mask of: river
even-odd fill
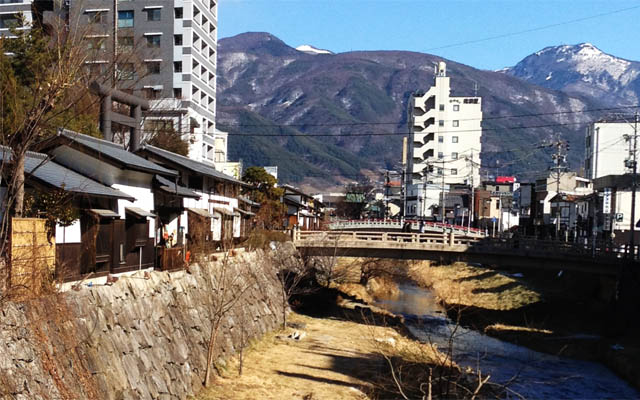
[[[400,294],[396,299],[381,299],[375,304],[394,313],[404,315],[407,328],[421,341],[435,343],[441,349],[447,348],[448,340],[453,336],[453,360],[463,367],[480,368],[484,376],[490,373],[492,382],[507,384],[509,389],[528,399],[640,399],[639,392],[604,366],[598,363],[578,360],[546,354],[490,337],[473,330],[458,326],[448,319],[430,291],[408,283],[399,284]],[[519,398],[514,394],[509,392],[509,398]]]

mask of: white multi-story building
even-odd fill
[[[450,79],[447,75],[445,62],[439,62],[436,68],[434,84],[427,92],[414,94],[409,101],[409,126],[410,132],[407,183],[407,194],[416,194],[407,196],[407,215],[430,216],[434,206],[442,202],[443,193],[451,185],[466,185],[474,187],[480,184],[479,168],[480,164],[482,111],[480,97],[451,97]]]
[[[228,170],[235,168],[227,160],[227,134],[216,129],[215,119],[216,111],[217,19],[218,1],[212,0],[72,0],[62,2],[51,0],[0,0],[0,36],[9,34],[9,26],[24,18],[26,30],[35,19],[61,18],[74,35],[83,37],[87,46],[87,67],[97,76],[101,75],[110,85],[115,76],[117,88],[150,100],[152,108],[144,114],[143,136],[148,137],[161,129],[171,129],[180,133],[189,144],[189,157]]]
[[[598,178],[609,175],[621,175],[630,171],[625,165],[625,160],[629,158],[629,142],[625,138],[633,137],[636,127],[631,116],[628,122],[597,122],[588,127],[585,142],[585,159],[584,163],[585,173],[585,177],[592,180]]]

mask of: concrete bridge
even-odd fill
[[[296,231],[293,236],[294,243],[301,252],[308,255],[432,260],[442,262],[462,261],[472,263],[508,267],[540,269],[563,269],[609,275],[618,275],[622,266],[627,264],[624,258],[624,249],[608,247],[600,243],[591,245],[541,240],[529,238],[504,239],[457,234],[453,231],[437,233],[368,232],[364,231]]]
[[[388,231],[401,231],[407,222],[410,226],[412,232],[419,232],[421,227],[425,233],[444,233],[452,231],[457,235],[463,235],[471,237],[486,237],[484,231],[474,228],[457,225],[436,222],[412,220],[366,219],[368,220],[338,220],[329,224],[329,230],[349,231],[353,231],[357,230],[371,232]]]

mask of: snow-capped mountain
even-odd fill
[[[296,50],[309,54],[315,55],[320,54],[334,54],[334,53],[330,51],[325,49],[321,49],[308,45],[304,44],[306,45],[301,45],[297,47],[296,46]]]
[[[637,104],[640,97],[640,62],[626,60],[605,53],[589,42],[576,45],[567,45],[547,47],[525,58],[515,66],[500,71],[538,85],[552,89],[561,90],[569,94],[586,96],[599,99],[611,105],[624,105]]]

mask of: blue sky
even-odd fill
[[[392,0],[220,0],[218,13],[219,39],[245,32],[269,32],[293,47],[306,43],[336,52],[355,50],[407,50],[434,54],[481,69],[497,69],[513,65],[526,56],[547,46],[590,42],[606,53],[632,60],[640,60],[640,26],[640,1],[606,1],[564,0],[545,1],[533,0],[442,0],[438,1]],[[455,44],[530,30],[556,24],[556,26],[463,45],[447,47]],[[614,11],[632,7],[636,8],[618,12]]]

